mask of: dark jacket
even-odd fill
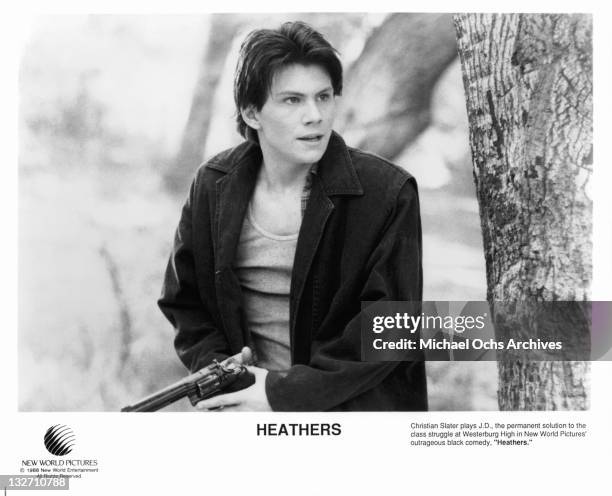
[[[421,301],[422,295],[421,240],[420,216],[416,182],[407,172],[376,156],[347,147],[340,136],[334,133],[314,177],[297,244],[290,291],[290,334],[292,366],[287,372],[269,372],[266,383],[268,400],[273,410],[297,411],[352,410],[427,410],[425,366],[422,362],[361,362],[360,314],[362,301],[393,300]],[[259,146],[246,141],[238,147],[222,152],[201,166],[192,184],[187,202],[183,208],[159,303],[160,308],[176,329],[175,347],[180,358],[191,371],[240,351],[250,340],[242,304],[241,287],[232,267],[244,217],[262,158]]]

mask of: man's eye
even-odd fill
[[[299,103],[299,98],[297,97],[287,97],[286,99],[285,97],[285,102],[289,104],[294,104]]]
[[[319,96],[319,100],[325,102],[330,100],[331,98],[331,94],[329,93],[324,93],[320,95]]]

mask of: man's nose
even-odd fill
[[[303,118],[303,124],[319,123],[322,119],[322,114],[320,110],[317,102],[313,100],[306,102]]]

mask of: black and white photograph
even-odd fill
[[[380,11],[361,11],[314,12],[122,13],[87,12],[27,15],[16,67],[16,163],[6,163],[15,170],[17,250],[14,341],[10,412],[22,447],[0,457],[0,488],[9,492],[56,466],[54,487],[82,494],[108,494],[115,474],[136,474],[125,487],[154,494],[229,487],[161,476],[156,483],[141,474],[195,470],[200,445],[207,478],[222,464],[221,477],[270,478],[253,491],[277,495],[279,478],[261,471],[290,452],[311,458],[321,449],[323,464],[344,456],[341,467],[354,467],[361,449],[448,463],[474,452],[486,467],[496,458],[533,460],[566,449],[584,453],[610,440],[599,435],[611,406],[602,393],[609,385],[612,336],[609,199],[602,195],[607,111],[600,103],[610,63],[600,64],[602,15],[586,9],[527,12]],[[434,343],[425,324],[432,308],[464,323],[487,321],[481,335],[455,328],[433,354],[421,351]],[[408,483],[371,477],[344,484],[329,469],[323,477],[334,493],[400,489]],[[233,452],[262,456],[247,468],[233,472],[224,462]],[[370,323],[372,308],[400,309],[415,328],[402,334],[400,315],[385,310]],[[389,335],[406,335],[422,348],[409,356]],[[461,359],[455,350],[471,338],[483,351]],[[561,492],[581,485],[554,481]],[[486,484],[500,484],[490,470]],[[388,469],[402,470],[397,457]],[[508,342],[524,345],[512,353]],[[371,466],[386,471],[382,459]]]
[[[588,192],[592,163],[592,21],[589,15],[518,14],[506,15],[389,13],[276,15],[140,16],[93,16],[41,19],[24,52],[20,76],[20,251],[19,406],[22,411],[114,411],[206,367],[246,351],[250,359],[239,380],[196,407],[203,409],[302,411],[579,409],[588,407],[588,369],[585,364],[515,363],[370,363],[360,361],[361,301],[477,300],[502,301],[588,300],[592,275],[592,207]],[[192,409],[185,394],[176,409]]]

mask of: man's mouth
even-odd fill
[[[307,135],[297,138],[302,141],[315,143],[320,141],[323,137],[325,135],[321,134],[309,134],[311,135]]]

